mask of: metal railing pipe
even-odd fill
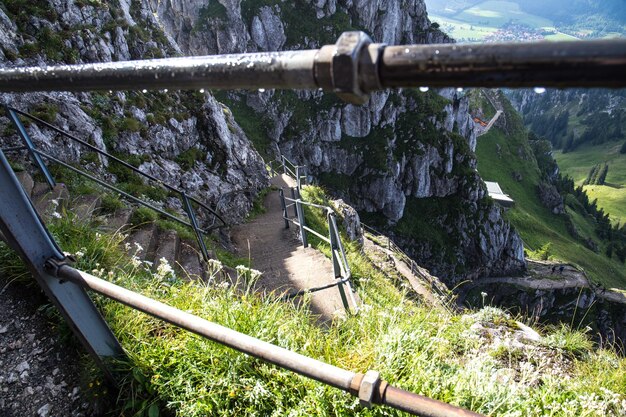
[[[283,216],[283,218],[285,222],[285,229],[289,229],[289,224],[287,208],[286,201],[285,203],[284,191],[281,187],[279,190],[279,194],[281,205]]]
[[[240,89],[281,88],[313,89],[318,88],[312,71],[317,50],[271,52],[156,59],[131,61],[15,68],[0,70],[0,92],[55,91],[135,90],[140,89],[158,90],[167,88],[172,89]]]
[[[297,200],[295,204],[296,204],[296,209],[298,220],[300,227],[300,232],[302,244],[304,248],[308,247],[307,231],[305,227],[306,227],[304,210],[303,211],[302,205],[300,200]]]
[[[183,201],[185,211],[190,221],[191,227],[193,230],[203,258],[206,263],[211,259],[208,252],[201,230],[198,224],[196,216],[190,200],[188,196],[184,192],[180,194]]]
[[[393,46],[386,47],[382,54],[380,66],[380,82],[385,87],[416,87],[420,86],[443,87],[538,87],[626,87],[626,40],[593,40],[587,41],[484,44],[470,44],[460,45],[452,44]]]
[[[303,228],[312,234],[319,238],[323,241],[329,244],[331,243],[329,238],[308,227],[309,226],[304,226]]]
[[[394,387],[379,378],[378,372],[369,371],[365,375],[346,370],[269,343],[190,314],[81,271],[64,264],[52,265],[57,277],[94,291],[116,301],[203,337],[294,372],[340,389],[360,398],[362,405],[386,404],[419,416],[438,417],[442,416],[455,417],[480,417],[480,415],[460,408]]]
[[[65,137],[76,142],[101,155],[120,164],[126,168],[162,186],[167,190],[181,194],[183,191],[166,183],[159,179],[147,173],[142,171],[125,161],[83,140],[74,136],[51,124],[35,116],[12,107],[7,107],[7,111],[9,114],[13,113],[21,115],[42,124],[48,128]],[[203,207],[206,210],[223,224],[227,224],[216,211],[192,196],[186,196],[192,201]]]
[[[344,32],[334,45],[326,45],[318,50],[254,53],[71,65],[9,68],[0,69],[0,92],[124,90],[177,88],[182,89],[258,89],[262,88],[303,89],[321,89],[338,93],[341,98],[354,103],[364,103],[369,93],[386,88],[428,86],[437,87],[606,87],[617,88],[626,86],[626,40],[603,40],[564,42],[516,43],[458,45],[454,44],[389,46],[374,43],[364,32]]]
[[[46,181],[51,189],[56,186],[56,182],[39,154],[38,154],[35,146],[24,126],[19,120],[17,115],[17,111],[7,106],[5,109],[7,114],[17,130],[24,143],[35,163],[42,173]]]
[[[64,167],[93,181],[103,187],[120,194],[125,198],[151,209],[171,220],[175,221],[185,226],[193,228],[193,225],[169,213],[142,200],[111,185],[104,181],[99,179],[76,168],[62,161],[51,155],[39,150],[35,150],[36,153]],[[208,231],[202,230],[204,234]]]

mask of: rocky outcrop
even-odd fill
[[[544,182],[540,182],[537,187],[537,192],[540,200],[543,205],[551,210],[553,214],[564,214],[565,212],[564,204],[563,199],[554,185],[549,183]]]
[[[266,149],[269,155],[279,151],[307,167],[311,179],[320,182],[359,211],[380,216],[388,223],[387,232],[394,233],[397,222],[417,214],[406,210],[410,199],[441,199],[456,198],[466,209],[444,213],[437,223],[443,229],[459,228],[461,240],[451,243],[457,261],[438,263],[438,273],[451,278],[471,275],[510,272],[524,267],[522,240],[500,216],[498,208],[484,206],[485,194],[478,176],[474,174],[476,134],[468,109],[470,103],[454,88],[437,92],[387,91],[373,94],[366,105],[358,106],[343,103],[318,91],[231,93],[219,97],[233,108],[236,117],[249,118],[252,111],[265,121],[260,128],[270,144]],[[400,2],[385,0],[321,0],[286,3],[219,0],[211,3],[170,1],[154,3],[161,22],[183,45],[186,53],[195,54],[231,53],[296,48],[312,48],[335,41],[342,31],[357,28],[366,31],[375,41],[392,44],[450,42],[447,36],[431,26],[422,0]],[[430,267],[441,261],[427,236],[420,236],[420,243],[410,236],[399,237],[410,246],[412,255]],[[458,262],[464,265],[460,270],[452,265]]]
[[[44,116],[46,120],[105,151],[112,152],[126,160],[132,161],[141,170],[185,191],[211,205],[216,205],[230,223],[239,221],[247,214],[258,191],[268,185],[264,163],[228,110],[207,93],[130,91],[126,92],[77,94],[63,93],[29,94],[1,94],[0,102]],[[55,61],[86,62],[136,59],[174,54],[180,50],[170,37],[163,33],[149,3],[121,0],[96,7],[58,1],[50,2],[53,12],[41,8],[41,15],[34,14],[26,22],[19,18],[13,20],[0,9],[0,22],[5,65],[23,65]],[[106,159],[91,158],[87,149],[76,143],[58,137],[54,132],[33,124],[29,128],[30,135],[38,147],[67,162],[80,165],[111,181],[125,182],[119,171],[112,168]],[[19,140],[6,118],[0,117],[0,129],[10,133],[2,138],[4,144],[18,144]],[[158,202],[168,209],[182,209],[182,204],[175,197]],[[60,51],[50,49],[57,41],[62,43]],[[46,39],[38,35],[40,30],[48,30]],[[18,13],[9,7],[6,13]]]
[[[582,329],[589,325],[589,331],[598,336],[599,341],[609,346],[626,346],[626,297],[623,292],[609,290],[593,285],[582,272],[571,266],[565,264],[563,272],[559,272],[558,265],[555,273],[551,271],[552,264],[532,261],[530,268],[532,275],[521,278],[491,278],[478,280],[460,289],[460,302],[473,307],[479,307],[486,304],[500,306],[515,313],[519,313],[545,322],[556,323],[565,323],[575,328]]]

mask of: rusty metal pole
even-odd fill
[[[255,357],[345,391],[359,398],[361,404],[367,407],[377,404],[384,404],[410,413],[414,415],[428,417],[480,417],[479,414],[397,388],[393,387],[380,378],[379,372],[369,371],[364,374],[352,372],[271,344],[198,317],[86,273],[75,269],[66,264],[52,261],[51,266],[58,278],[91,290],[133,308],[203,337]]]

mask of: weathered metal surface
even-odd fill
[[[168,88],[191,89],[260,89],[273,88],[296,89],[321,89],[338,93],[344,100],[355,103],[363,103],[371,92],[386,88],[427,86],[432,87],[626,87],[626,40],[608,40],[470,45],[449,44],[390,46],[375,44],[362,32],[345,32],[335,45],[327,45],[318,50],[257,53],[73,65],[0,69],[0,92],[45,91],[135,90],[139,89],[158,90]]]
[[[50,91],[134,90],[141,89],[157,90],[166,88],[195,89],[246,89],[269,88],[317,88],[313,74],[313,66],[316,50],[240,54],[173,58],[71,65],[61,65],[42,67],[5,68],[0,70],[0,92]]]
[[[120,356],[123,352],[117,340],[83,288],[72,283],[63,283],[49,274],[45,267],[45,262],[50,259],[61,261],[66,258],[49,234],[35,210],[30,200],[23,190],[2,152],[0,150],[0,189],[2,193],[0,200],[0,231],[10,243],[11,247],[16,250],[48,297],[59,310],[89,352],[93,352],[95,359]]]
[[[47,168],[40,155],[36,153],[34,144],[25,128],[18,118],[16,110],[9,107],[5,107],[5,110],[9,118],[17,130],[29,153],[40,170],[51,189],[55,187],[56,183],[52,175]]]
[[[414,394],[392,386],[378,378],[378,373],[371,371],[364,375],[355,373],[294,352],[211,322],[129,290],[66,265],[59,265],[58,277],[89,289],[140,311],[206,338],[234,349],[342,390],[360,398],[368,404],[384,404],[420,416],[438,417],[442,416],[461,417],[479,417],[480,415],[445,403]]]
[[[626,40],[596,40],[590,41],[544,42],[535,43],[473,44],[458,45],[454,44],[399,46],[390,46],[385,48],[380,65],[380,79],[384,87],[416,87],[420,86],[439,87],[592,87],[610,87],[617,88],[626,86]]]
[[[381,403],[406,412],[424,417],[479,417],[482,415],[463,409],[423,396],[419,395],[388,385],[385,387],[381,384],[384,389],[380,394],[377,400]]]

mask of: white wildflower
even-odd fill
[[[53,199],[49,201],[51,202],[50,203],[56,207],[58,207],[59,203],[58,199]]]
[[[136,268],[140,266],[141,264],[141,260],[135,255],[134,254],[131,258],[130,262],[133,267]]]
[[[135,250],[135,254],[137,254],[143,251],[144,249],[139,243],[135,242],[134,243],[136,249]]]
[[[130,251],[131,247],[130,243],[126,242],[124,246],[126,252],[127,250],[127,252]]]
[[[55,218],[60,219],[62,218],[61,214],[55,211],[50,215]]]
[[[159,261],[159,265],[157,267],[157,276],[161,278],[162,279],[169,277],[175,277],[175,273],[173,268],[171,266],[166,258],[162,257]]]

